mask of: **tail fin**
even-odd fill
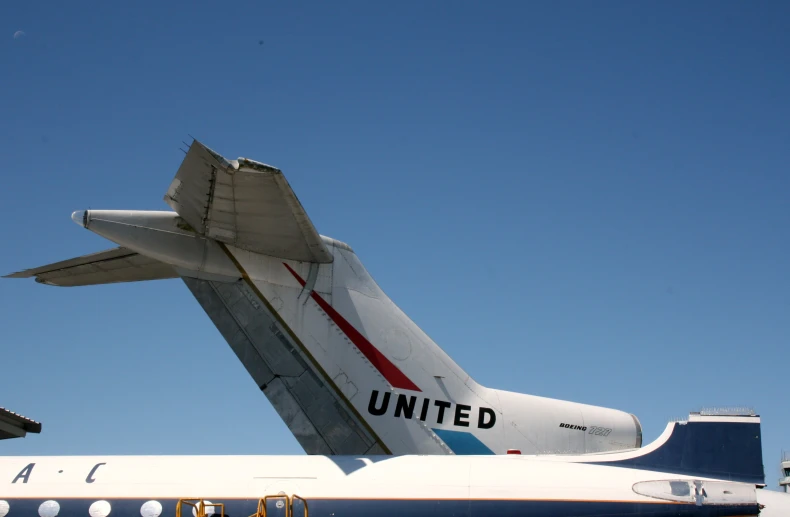
[[[585,453],[630,449],[641,446],[641,429],[635,417],[623,411],[498,390],[480,386],[386,296],[348,245],[320,235],[279,169],[248,159],[228,160],[195,141],[164,197],[176,213],[108,210],[74,213],[75,222],[123,247],[99,256],[112,262],[93,262],[97,257],[77,258],[79,267],[88,266],[88,277],[78,279],[46,276],[50,269],[22,273],[67,286],[181,276],[308,454],[503,454],[510,448],[529,454],[558,452]],[[128,251],[132,272],[95,275]],[[488,324],[472,320],[464,324]],[[153,266],[144,261],[155,258]]]
[[[712,414],[708,412],[690,413],[688,421],[670,423],[660,437],[640,450],[628,453],[616,453],[598,456],[589,463],[674,473],[698,477],[704,477],[765,486],[765,478],[762,454],[760,416],[753,414]]]
[[[397,454],[504,454],[510,447],[533,453],[564,451],[580,453],[628,449],[641,445],[640,425],[630,414],[620,411],[496,390],[480,386],[386,296],[348,245],[320,235],[279,169],[247,159],[228,160],[196,141],[191,147],[165,198],[195,232],[219,245],[238,270],[243,281],[207,278],[212,261],[196,255],[201,274],[183,273],[185,281],[258,384],[309,453],[368,454],[375,450]]]
[[[528,454],[556,452],[584,453],[629,449],[642,445],[638,420],[622,411],[492,389],[479,385],[386,296],[348,245],[327,237],[321,237],[333,260],[327,263],[299,262],[225,247],[244,278],[237,287],[216,284],[209,289],[225,300],[220,304],[211,302],[207,289],[198,289],[195,280],[186,282],[288,425],[297,433],[290,421],[299,422],[299,429],[309,429],[303,443],[325,443],[336,455],[340,449],[329,442],[340,443],[345,454],[361,454],[366,451],[354,447],[375,447],[394,454],[503,454],[512,447]],[[242,347],[256,353],[238,352],[239,339],[250,344]],[[323,448],[306,447],[307,453],[325,453]],[[265,377],[283,387],[273,391]],[[283,367],[298,359],[291,369]]]

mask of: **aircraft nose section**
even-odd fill
[[[88,211],[84,210],[74,211],[71,216],[71,219],[77,224],[87,229],[88,223]]]

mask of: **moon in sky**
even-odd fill
[[[14,33],[13,38],[16,39],[21,38],[19,37],[25,36],[25,32],[21,30],[19,30]]]

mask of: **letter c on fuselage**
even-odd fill
[[[91,470],[86,478],[85,482],[87,483],[91,483],[95,482],[95,478],[93,478],[93,476],[101,465],[106,465],[106,463],[97,463]]]

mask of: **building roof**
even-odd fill
[[[42,424],[33,420],[13,412],[0,406],[0,439],[7,439],[11,438],[24,437],[27,432],[36,433],[41,433]]]

